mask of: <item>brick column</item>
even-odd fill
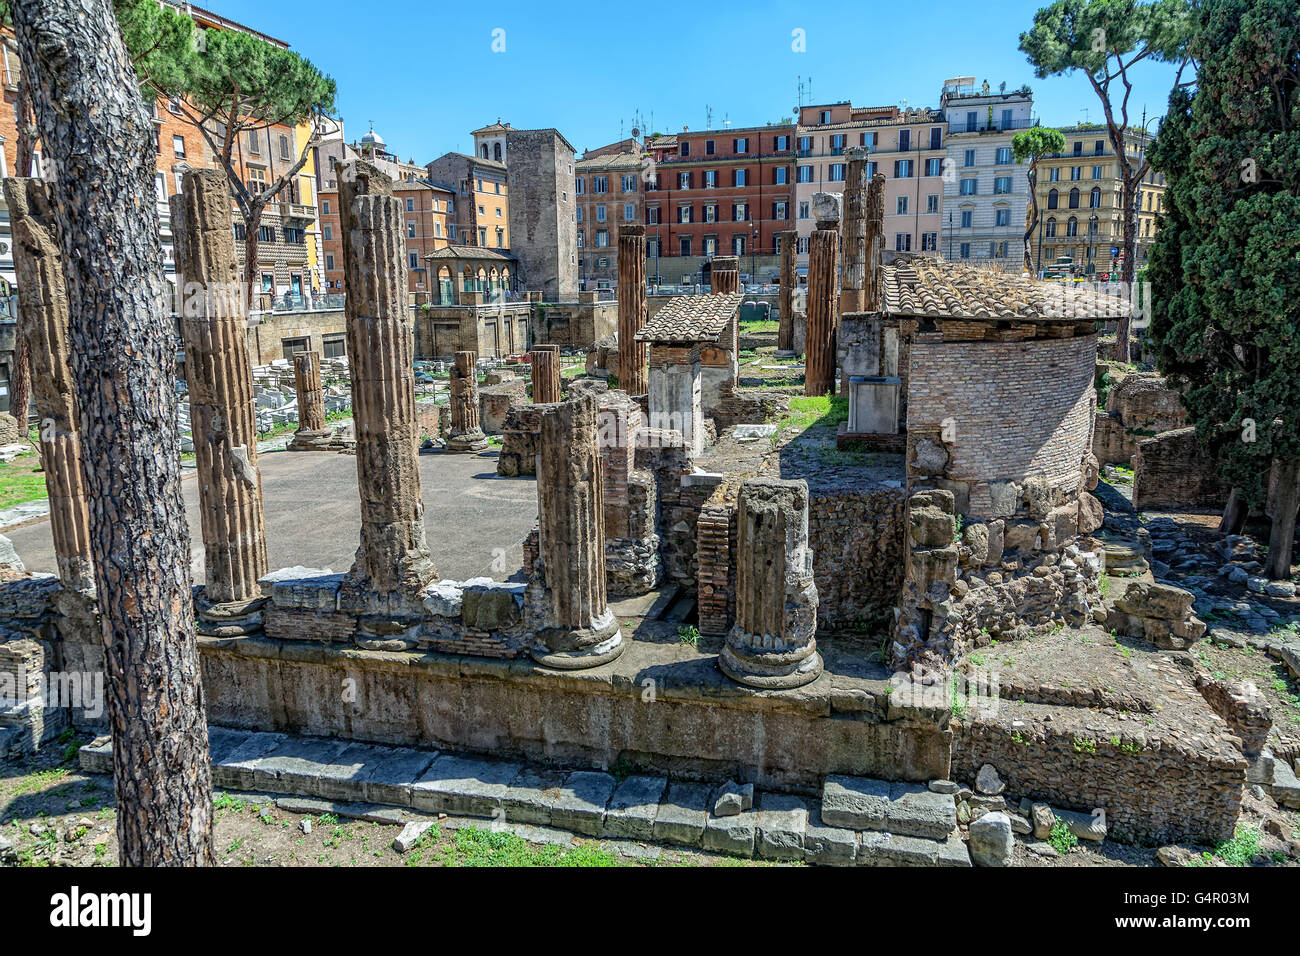
[[[419,433],[415,407],[411,311],[407,305],[405,228],[401,202],[392,196],[392,181],[367,162],[357,160],[346,165],[338,180],[346,289],[346,321],[361,506],[361,543],[341,594],[343,608],[363,616],[358,641],[399,634],[402,624],[367,617],[408,619],[420,611],[419,591],[439,575],[427,547],[417,449]]]
[[[265,524],[258,466],[255,403],[242,297],[237,292],[238,265],[235,252],[229,184],[219,170],[191,170],[185,174],[181,205],[184,229],[174,239],[185,248],[178,258],[189,290],[180,322],[184,343],[192,434],[198,474],[201,530],[205,553],[205,589],[199,603],[199,626],[202,633],[242,634],[260,627],[263,599],[258,580],[268,572]]]
[[[453,452],[468,453],[480,452],[488,447],[488,440],[481,428],[476,363],[476,353],[472,351],[456,351],[454,358],[454,365],[450,373],[450,427],[446,441],[446,449]]]
[[[804,480],[749,479],[741,486],[737,511],[736,586],[736,617],[718,661],[722,671],[738,682],[765,690],[799,687],[816,679],[822,672],[822,660],[815,648],[818,594],[813,580],[812,553],[808,545],[808,490]]]
[[[541,571],[548,608],[547,623],[538,629],[531,655],[539,664],[562,669],[577,669],[598,666],[617,658],[625,649],[618,621],[608,606],[606,592],[605,537],[601,464],[597,446],[597,399],[589,394],[547,407],[543,413],[538,486]]]
[[[844,196],[842,285],[839,302],[839,314],[863,311],[867,264],[867,195],[868,191],[867,164],[868,151],[861,147],[850,147],[844,151],[848,162]]]
[[[864,240],[866,260],[863,302],[863,311],[880,311],[883,307],[880,273],[883,264],[885,180],[884,174],[876,173],[872,178],[867,192]]]
[[[794,307],[797,282],[797,257],[798,233],[794,230],[787,230],[777,233],[780,244],[780,279],[779,320],[777,348],[778,352],[794,354]]]
[[[836,356],[835,338],[838,298],[836,289],[838,250],[838,195],[818,192],[813,200],[818,207],[817,229],[812,235],[810,245],[805,356],[805,395],[812,396],[834,394]]]
[[[739,258],[734,256],[714,256],[711,265],[711,289],[713,294],[734,293],[739,291]]]
[[[321,378],[320,353],[313,351],[302,351],[294,354],[293,358],[298,411],[298,427],[288,447],[289,450],[312,450],[326,447],[331,443],[332,431],[327,424]]]
[[[538,404],[547,404],[562,401],[559,346],[553,345],[538,345],[532,351],[532,364],[531,373],[533,389],[533,403]]]
[[[69,311],[59,240],[47,182],[41,180],[8,178],[3,183],[12,225],[14,267],[20,290],[18,334],[24,336],[31,375],[32,393],[38,414],[41,457],[50,508],[51,530],[59,578],[65,587],[77,590],[91,588],[95,585],[89,537],[87,497],[78,432],[78,407],[69,359]]]
[[[647,320],[645,230],[643,225],[620,225],[618,236],[618,381],[620,389],[635,397],[648,393],[647,358],[647,345],[636,340],[636,335],[644,326]]]

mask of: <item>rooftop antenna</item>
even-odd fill
[[[1085,113],[1084,120],[1085,123],[1089,122],[1089,111],[1088,107],[1084,107],[1082,111]]]
[[[710,105],[706,104],[706,130],[712,129],[712,110]]]
[[[729,128],[730,126],[729,114],[724,114],[724,127]]]

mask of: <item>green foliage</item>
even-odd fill
[[[1076,753],[1087,755],[1095,755],[1097,751],[1097,746],[1095,741],[1089,738],[1079,738],[1075,737],[1073,741],[1073,748]]]
[[[1058,129],[1039,126],[1019,131],[1013,136],[1012,145],[1013,156],[1017,163],[1029,162],[1032,168],[1042,156],[1050,154],[1064,152],[1066,145],[1065,137]]]
[[[1047,842],[1062,855],[1068,854],[1078,843],[1078,838],[1070,829],[1067,824],[1058,817],[1049,834]]]
[[[1260,851],[1260,835],[1257,829],[1243,825],[1238,827],[1232,840],[1223,842],[1217,845],[1212,854],[1230,866],[1249,866]]]
[[[1148,57],[1166,60],[1180,60],[1186,49],[1190,4],[1184,0],[1155,0],[1145,3],[1134,0],[1058,0],[1035,13],[1033,29],[1020,35],[1020,47],[1034,67],[1036,76],[1043,78],[1083,69],[1101,84],[1114,67],[1109,62],[1112,56],[1128,65]]]
[[[1300,8],[1291,0],[1206,0],[1197,10],[1191,54],[1202,62],[1195,96],[1180,88],[1171,94],[1168,113],[1152,153],[1152,165],[1167,176],[1167,218],[1153,245],[1149,265],[1153,304],[1150,336],[1161,370],[1179,390],[1197,434],[1219,464],[1220,474],[1254,505],[1262,505],[1271,459],[1300,457],[1300,335],[1300,128],[1294,120],[1300,111]],[[1248,441],[1247,418],[1255,423],[1254,441]]]
[[[694,647],[698,647],[699,640],[701,635],[697,628],[691,625],[683,625],[678,627],[677,634],[680,642],[688,644]]]

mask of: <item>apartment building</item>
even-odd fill
[[[769,282],[780,273],[777,233],[793,227],[794,125],[789,124],[692,132],[688,129],[669,137],[653,137],[646,147],[654,165],[647,168],[644,185],[644,215],[647,236],[648,272],[655,283],[705,283],[706,267],[714,255],[739,256],[743,281]]]
[[[575,180],[579,290],[616,289],[618,272],[617,253],[618,226],[639,223],[644,220],[644,193],[641,182],[642,152],[636,141],[629,139],[594,150],[588,150],[576,164]]]
[[[424,178],[453,192],[455,196],[455,219],[449,225],[449,239],[451,243],[505,250],[510,249],[509,190],[505,163],[451,151],[427,164]]]
[[[944,179],[942,255],[947,259],[984,260],[1015,271],[1023,268],[1024,226],[1029,205],[1028,164],[1014,162],[1012,140],[1018,131],[1034,126],[1032,91],[1026,86],[1012,91],[991,91],[986,80],[978,89],[972,76],[946,80],[940,95],[940,108],[947,126],[947,174]]]
[[[848,100],[836,103],[804,106],[800,110],[796,132],[796,164],[793,200],[799,247],[798,266],[802,275],[806,270],[810,237],[816,226],[812,212],[812,197],[817,192],[843,192],[847,171],[846,148],[863,147],[869,151],[868,176],[882,173],[886,179],[884,237],[886,251],[937,254],[942,220],[943,188],[943,164],[946,157],[947,124],[941,112],[925,108],[900,109],[896,106],[854,107]]]
[[[1039,272],[1061,259],[1068,259],[1077,274],[1106,276],[1120,273],[1123,230],[1122,189],[1119,160],[1113,150],[1106,127],[1093,123],[1061,128],[1066,140],[1066,151],[1041,158],[1037,176],[1040,224],[1031,237],[1031,255]],[[1164,206],[1165,179],[1162,173],[1148,172],[1139,187],[1136,268],[1145,266]],[[1125,149],[1139,164],[1152,140],[1143,130],[1131,129],[1126,132]]]

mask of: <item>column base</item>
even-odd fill
[[[334,451],[343,447],[342,442],[335,438],[333,428],[323,430],[304,430],[295,432],[293,438],[285,449],[291,451]]]
[[[764,650],[755,646],[756,639],[733,628],[718,658],[719,667],[727,676],[741,684],[759,689],[774,690],[797,688],[816,680],[823,672],[823,661],[816,649],[815,640],[797,648]]]
[[[449,434],[445,443],[445,450],[458,453],[476,453],[485,450],[490,446],[487,437],[479,428],[474,430],[458,433]]]
[[[402,651],[414,649],[418,646],[418,637],[420,629],[420,622],[383,616],[364,616],[359,619],[357,629],[353,637],[354,643],[362,649],[380,651]]]
[[[530,651],[532,659],[543,666],[564,670],[586,669],[603,665],[616,659],[624,652],[626,645],[613,612],[607,609],[604,615],[593,621],[591,627],[578,629],[548,628],[540,631]]]
[[[798,353],[792,349],[788,350],[779,349],[774,352],[774,358],[781,359],[794,359],[798,357]]]
[[[244,636],[261,632],[263,628],[263,610],[268,598],[262,597],[241,601],[218,603],[209,602],[201,593],[196,602],[196,631],[204,636],[221,637]]]

